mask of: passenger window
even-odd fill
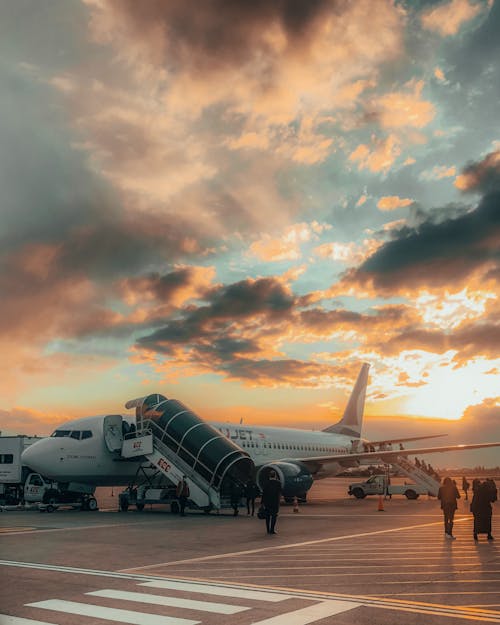
[[[92,431],[88,430],[83,430],[85,431],[82,431],[81,439],[87,439],[92,438]]]
[[[80,440],[80,431],[72,431],[70,435],[71,438],[78,440]]]

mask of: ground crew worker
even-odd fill
[[[176,495],[178,499],[179,503],[180,511],[181,516],[185,516],[185,510],[186,504],[190,494],[189,486],[188,485],[186,476],[182,476],[184,477],[178,482],[176,489]]]

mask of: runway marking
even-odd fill
[[[10,536],[21,534],[28,534],[62,532],[66,531],[87,530],[99,529],[117,527],[126,527],[126,523],[114,523],[112,524],[99,524],[83,526],[79,526],[59,528],[31,528],[23,531],[19,531],[19,528],[11,532],[2,534]],[[137,522],[132,526],[150,524],[150,522],[143,521]]]
[[[432,557],[426,557],[423,555],[419,557],[401,558],[395,558],[391,555],[384,566],[391,566],[393,562],[397,562],[399,567],[414,567],[416,563],[404,564],[399,563],[409,560],[415,560],[419,561],[424,560],[427,566],[437,566],[440,564],[427,564],[431,560],[444,561],[449,553],[441,556]],[[366,564],[368,557],[366,558],[336,558],[335,562],[360,562],[363,564],[345,564],[342,568],[350,567],[355,568],[361,566],[365,567],[382,566],[374,564]],[[454,561],[460,561],[460,565],[467,566],[478,562],[478,557],[473,555],[459,556],[453,554]],[[254,564],[260,562],[256,559],[250,560],[240,559],[235,564]],[[316,559],[307,558],[307,563],[312,563],[316,562],[320,563],[324,563],[324,558]],[[289,566],[288,561],[279,562],[283,567],[296,568],[300,567]],[[295,554],[291,561],[296,562],[300,554]],[[473,563],[465,562],[461,562],[464,560],[473,560]],[[248,570],[249,567],[244,567]]]
[[[205,579],[171,579],[142,574],[128,574],[110,571],[96,571],[51,565],[44,565],[33,563],[19,563],[8,561],[0,561],[3,565],[33,568],[37,569],[99,576],[140,581],[156,581],[188,584],[193,587],[193,591],[202,594],[213,588],[223,589],[226,596],[230,596],[231,590],[248,591],[275,594],[284,598],[299,598],[320,601],[337,601],[348,602],[364,606],[391,609],[406,612],[436,615],[469,620],[500,623],[500,612],[484,609],[419,602],[406,599],[312,591],[272,586],[258,586],[249,584],[230,582],[217,582]],[[396,580],[387,584],[415,584],[414,580],[406,582]],[[12,625],[34,625],[37,621],[25,623],[12,621]],[[469,583],[484,584],[484,580],[461,580]],[[421,580],[418,584],[436,584],[435,580]],[[439,584],[455,584],[456,580],[442,580]],[[140,625],[149,625],[142,616]],[[366,589],[366,583],[361,583],[356,585]],[[500,579],[490,579],[489,582],[500,582]],[[317,577],[317,575],[311,574],[307,577]],[[130,621],[121,619],[125,624]],[[82,605],[88,608],[88,604],[76,604]],[[156,625],[163,625],[156,620]],[[102,614],[97,618],[103,618]],[[64,602],[70,604],[74,602]],[[290,625],[287,620],[286,625]]]
[[[197,625],[201,622],[187,619],[170,617],[147,613],[138,612],[89,604],[63,600],[53,599],[26,604],[27,607],[32,607],[56,611],[71,614],[91,617],[106,620],[116,621],[133,625]]]
[[[7,615],[0,614],[0,625],[54,625],[53,623],[49,623],[42,621],[29,619]]]
[[[86,595],[102,597],[127,601],[132,601],[157,605],[181,608],[224,614],[235,614],[249,609],[249,607],[226,604],[193,600],[142,593],[124,591],[109,589],[105,589],[86,593]]]
[[[8,535],[23,533],[36,529],[37,528],[31,527],[1,527],[0,530],[0,534],[10,534]]]
[[[337,601],[326,601],[291,612],[273,617],[253,623],[253,625],[307,625],[321,619],[353,609],[362,605],[349,602],[335,600]]]
[[[278,594],[266,591],[259,591],[257,590],[215,586],[211,587],[206,587],[200,591],[199,584],[183,581],[162,580],[158,581],[144,582],[139,585],[150,588],[176,590],[191,592],[201,592],[212,595],[220,595],[228,597],[256,600],[262,601],[275,602],[282,601],[290,597],[280,593]]]
[[[275,550],[281,550],[334,542],[344,540],[384,534],[416,529],[443,524],[442,520],[436,522],[374,531],[326,538],[282,545],[276,544],[265,547],[254,549],[200,557],[135,567],[120,570],[120,572],[127,572],[138,571],[194,562],[200,562],[264,552]],[[469,519],[460,519],[455,522],[457,522]]]

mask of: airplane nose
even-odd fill
[[[35,442],[23,451],[21,458],[22,465],[30,468],[33,472],[37,472],[46,477],[50,477],[50,463],[50,458],[55,456],[48,447],[47,443],[51,443],[44,438],[43,440]]]

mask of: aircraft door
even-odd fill
[[[121,451],[123,443],[122,422],[122,415],[106,415],[103,421],[103,429],[104,439],[107,447],[110,452]]]

